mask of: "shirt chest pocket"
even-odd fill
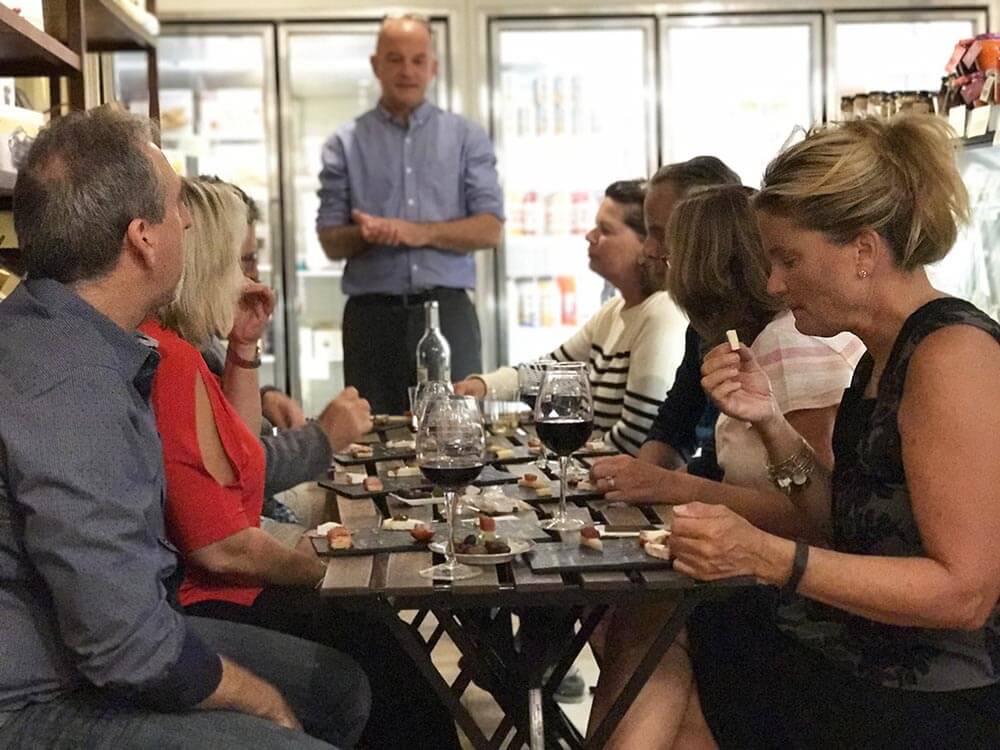
[[[449,150],[440,149],[438,157],[428,160],[422,172],[419,184],[422,219],[434,221],[452,220],[465,217],[465,189],[461,155],[459,148],[453,144]]]

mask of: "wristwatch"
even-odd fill
[[[232,347],[227,348],[227,361],[230,361],[237,366],[244,369],[256,369],[260,367],[262,362],[261,355],[261,349],[260,344],[256,345],[254,359],[250,360],[244,359],[238,355]]]

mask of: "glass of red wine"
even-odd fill
[[[545,371],[551,366],[558,364],[555,360],[547,359],[541,359],[523,363],[517,366],[518,376],[518,398],[529,407],[533,419],[537,398],[544,376]],[[546,469],[548,465],[548,458],[543,446],[536,464],[540,469]]]
[[[579,529],[584,525],[581,521],[568,518],[566,508],[566,482],[570,455],[585,445],[593,429],[593,403],[589,379],[589,366],[585,363],[572,362],[552,365],[545,371],[535,408],[535,426],[538,437],[547,448],[558,456],[560,471],[560,500],[557,512],[553,518],[542,523],[542,527],[548,530],[567,531]]]
[[[416,435],[416,451],[418,464],[424,477],[444,491],[447,532],[445,562],[420,571],[422,576],[439,580],[460,580],[481,575],[481,569],[457,563],[454,549],[455,518],[458,502],[458,491],[478,477],[484,465],[485,449],[485,432],[481,413],[474,398],[447,394],[430,396],[423,405],[423,411]]]

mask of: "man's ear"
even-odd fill
[[[430,75],[432,79],[437,77],[439,70],[439,61],[436,55],[432,56],[431,64]]]
[[[378,57],[377,53],[371,55],[369,59],[371,68],[375,76],[378,77]]]
[[[147,269],[155,266],[156,249],[151,234],[153,227],[147,220],[135,217],[128,225],[124,240],[125,249],[132,254],[136,261]]]

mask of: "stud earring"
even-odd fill
[[[857,277],[860,279],[864,279],[868,277],[869,276],[869,272],[867,270],[863,269],[859,269],[857,272]]]

